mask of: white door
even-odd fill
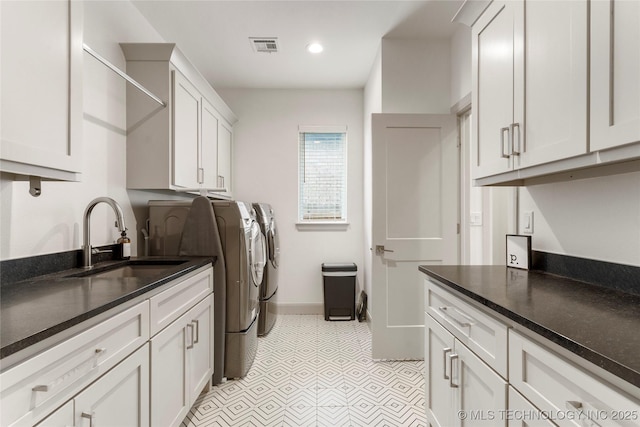
[[[457,145],[456,119],[453,115],[391,114],[373,114],[372,159],[372,184],[373,188],[372,207],[372,355],[374,359],[422,359],[424,355],[424,285],[418,265],[458,264],[459,242],[457,228],[459,213],[458,179],[459,175],[459,151]]]

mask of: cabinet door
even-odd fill
[[[454,337],[429,315],[425,314],[426,335],[425,340],[425,406],[427,418],[433,427],[445,427],[453,425],[453,394],[450,382],[451,374],[448,356],[453,353],[454,345]]]
[[[149,351],[148,344],[146,344],[78,395],[75,399],[75,427],[88,427],[96,425],[98,419],[101,426],[149,426]]]
[[[216,110],[204,98],[202,99],[201,112],[202,123],[201,130],[201,152],[200,156],[201,180],[204,188],[217,188],[218,160],[218,118]]]
[[[178,426],[187,414],[190,407],[187,385],[187,356],[186,347],[191,341],[191,337],[188,333],[184,316],[174,322],[154,337],[151,342],[151,426]]]
[[[1,28],[1,83],[2,91],[0,113],[1,146],[0,170],[19,174],[34,175],[63,180],[78,180],[82,164],[80,148],[82,137],[82,15],[82,1],[1,1],[0,6]]]
[[[514,166],[511,143],[511,124],[518,120],[514,119],[514,95],[519,88],[514,89],[514,85],[523,85],[520,79],[521,73],[516,73],[515,66],[522,63],[522,0],[515,1],[494,1],[472,27],[472,39],[473,67],[472,71],[473,105],[477,106],[473,115],[473,133],[475,140],[473,144],[473,178],[485,177],[512,170]]]
[[[173,81],[173,185],[182,188],[198,188],[198,174],[199,134],[200,94],[181,73],[172,71]]]
[[[193,403],[211,379],[213,372],[213,342],[212,338],[213,324],[213,295],[210,295],[191,310],[187,315],[187,321],[191,324],[193,329],[191,349],[188,354],[189,362],[189,374],[190,404]]]
[[[73,399],[61,407],[54,412],[42,421],[35,426],[39,427],[49,427],[74,426],[74,404]]]
[[[452,357],[456,355],[458,363],[453,363],[452,370],[453,383],[457,385],[454,404],[459,410],[456,420],[460,426],[506,426],[507,419],[504,415],[507,405],[507,382],[502,378],[465,346],[456,340],[455,353]]]
[[[523,123],[516,119],[520,126],[514,130],[514,151],[520,153],[519,167],[528,167],[587,153],[588,114],[587,81],[588,57],[588,5],[586,0],[570,1],[526,1],[524,14],[525,26],[525,91],[524,96],[526,116]],[[516,106],[523,101],[516,98]]]
[[[221,120],[219,121],[218,136],[218,184],[219,188],[224,188],[228,191],[224,195],[231,197],[232,195],[232,128]]]
[[[640,57],[640,1],[593,0],[591,4],[591,128],[591,150],[595,151],[640,141]]]

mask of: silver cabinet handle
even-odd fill
[[[96,417],[94,412],[89,413],[85,412],[82,412],[81,415],[82,418],[89,419],[89,426],[91,427],[95,427],[96,425]]]
[[[192,349],[194,346],[194,327],[192,323],[190,323],[185,326],[189,329],[191,329],[191,342],[186,347],[186,349]],[[186,335],[185,337],[185,341],[187,339]]]
[[[591,414],[598,412],[592,408],[585,408],[581,402],[575,401],[566,401],[565,406],[567,410],[577,412],[581,415],[577,418],[583,427],[600,427],[602,426],[591,418]]]
[[[447,357],[449,358],[450,371],[449,384],[451,388],[458,388],[459,386],[458,384],[454,384],[453,381],[453,361],[459,358],[457,357],[460,357],[456,354],[451,354]]]
[[[518,123],[512,123],[510,126],[510,132],[512,136],[511,143],[511,154],[515,156],[517,156],[521,154],[521,137],[520,124]],[[517,128],[517,136],[518,146],[517,144],[518,149],[516,151],[515,146],[515,135],[516,135],[515,131]]]
[[[385,249],[384,245],[376,245],[375,247],[375,251],[377,255],[383,255],[385,251],[386,252],[394,252],[394,250],[391,250]]]
[[[204,169],[202,168],[198,168],[197,171],[197,182],[200,184],[204,183]]]
[[[35,385],[32,389],[33,392],[48,392],[56,388],[61,384],[65,382],[65,380],[74,377],[75,375],[86,376],[98,368],[98,359],[102,354],[106,352],[106,348],[98,348],[94,350],[94,355],[90,359],[86,360],[70,370],[60,377],[49,384],[41,384]],[[91,367],[86,372],[82,373],[82,369],[86,369],[90,363]]]
[[[450,380],[450,378],[447,374],[447,368],[446,370],[447,360],[447,353],[451,352],[453,350],[452,349],[448,347],[443,349],[443,364],[444,370],[443,368],[444,374],[444,379],[446,380]]]
[[[438,308],[447,316],[456,322],[459,326],[464,327],[469,327],[475,324],[475,320],[455,309],[454,307],[449,311],[450,307],[442,306]],[[464,320],[461,320],[455,317],[453,313],[456,313],[464,318]]]
[[[199,320],[193,320],[192,323],[195,324],[195,336],[194,341],[193,339],[194,344],[199,342]]]
[[[505,153],[504,146],[505,148],[504,139],[504,135],[505,131],[507,132],[508,136],[508,146],[511,146],[511,138],[510,127],[504,127],[500,129],[500,154],[502,158],[504,158],[508,159],[510,155],[508,151],[505,155]]]

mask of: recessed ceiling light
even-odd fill
[[[315,54],[320,53],[323,51],[323,47],[320,43],[314,42],[307,45],[307,49],[310,53],[314,53]]]

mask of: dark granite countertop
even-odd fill
[[[143,258],[133,258],[129,261],[110,261],[96,264],[91,272],[95,273],[125,264],[155,263],[166,267],[156,273],[154,269],[139,277],[102,277],[80,276],[87,272],[80,268],[66,270],[0,286],[0,359],[15,353],[143,294],[214,261],[211,257],[147,257]],[[68,277],[77,275],[81,277]]]
[[[420,266],[419,270],[442,283],[574,353],[639,388],[640,386],[640,296],[541,272],[520,270],[499,266]]]

